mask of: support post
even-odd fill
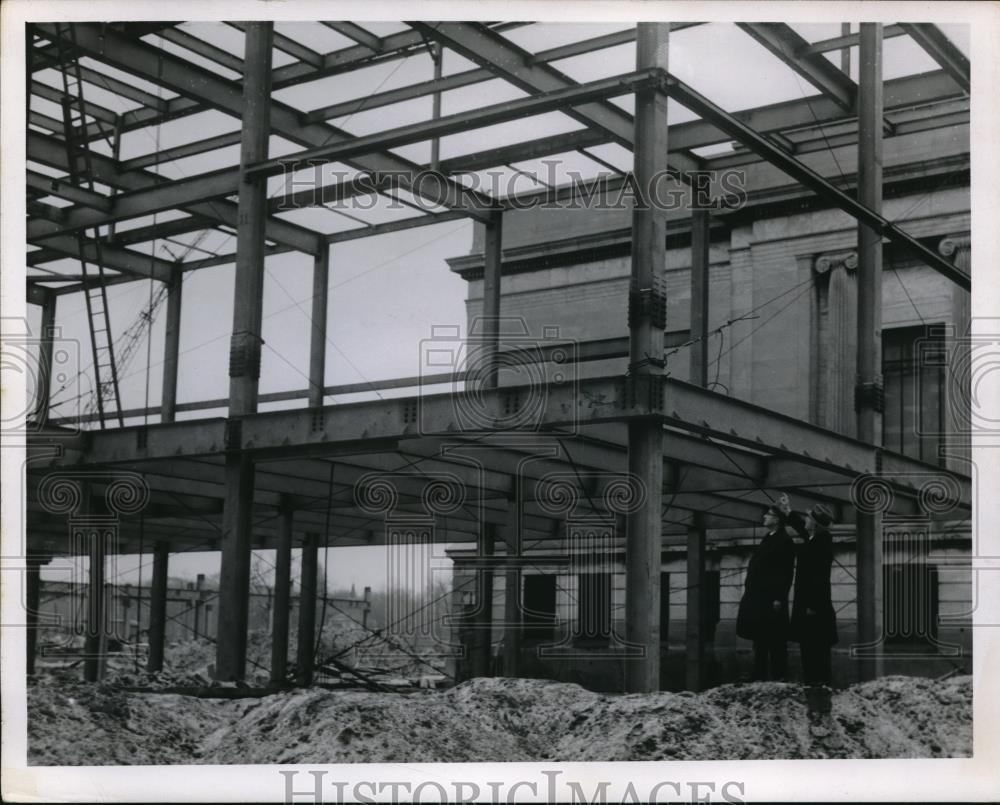
[[[709,209],[698,207],[691,210],[691,278],[690,334],[688,339],[692,341],[690,357],[690,382],[705,388],[708,383],[708,344],[709,298],[709,254],[711,217]]]
[[[879,231],[858,223],[858,320],[857,361],[858,381],[855,394],[858,439],[880,449],[882,442],[882,413],[883,409],[881,321],[882,303],[882,237]],[[881,215],[882,199],[883,86],[882,81],[882,25],[878,23],[862,23],[860,27],[860,54],[858,106],[859,120],[858,201]],[[882,518],[880,513],[857,512],[857,573],[858,641],[870,655],[860,660],[859,671],[861,680],[874,679],[881,675],[882,666],[879,641],[882,633]]]
[[[661,521],[663,449],[663,432],[660,418],[652,414],[647,418],[628,420],[628,464],[631,475],[642,482],[645,494],[640,504],[627,515],[626,556],[626,641],[642,648],[642,655],[626,659],[625,690],[630,693],[651,692],[659,689],[660,646],[659,601],[662,532]],[[659,204],[636,205],[632,219],[632,300],[648,299],[649,304],[630,304],[630,353],[629,378],[638,393],[652,401],[662,393],[663,323],[656,320],[657,295],[663,293],[662,279],[665,268],[665,212]],[[648,200],[654,177],[664,176],[667,166],[667,98],[655,89],[636,92],[634,172],[640,190]],[[640,23],[637,28],[637,69],[667,68],[669,23]]]
[[[34,676],[37,652],[39,621],[41,583],[40,574],[40,567],[49,560],[32,557],[28,557],[25,580],[26,590],[25,602],[26,606],[26,672],[28,676]]]
[[[440,43],[433,43],[430,52],[434,67],[433,77],[435,81],[441,80],[443,73],[443,50]],[[431,142],[430,171],[438,171],[440,167],[440,138],[435,137]],[[432,120],[438,120],[441,115],[441,92],[435,92],[432,96]]]
[[[107,640],[107,592],[105,584],[105,562],[107,553],[106,534],[101,527],[91,528],[88,540],[89,560],[89,579],[87,595],[87,623],[85,641],[84,680],[88,682],[95,682],[103,678],[106,662]]]
[[[522,629],[522,620],[520,596],[521,592],[521,573],[519,568],[511,565],[507,569],[505,573],[503,676],[514,678],[519,677],[520,656]],[[519,504],[516,496],[509,500],[507,527],[505,537],[507,561],[520,557]]]
[[[692,383],[704,387],[708,385],[708,348],[710,212],[708,208],[692,208],[691,232],[691,285],[690,338],[692,342],[690,360],[690,378]],[[687,533],[686,647],[686,689],[697,691],[705,687],[705,660],[704,597],[707,536],[702,518],[696,514]]]
[[[53,342],[55,327],[56,306],[58,297],[50,291],[46,291],[42,308],[41,327],[40,327],[38,384],[34,416],[37,422],[43,424],[47,421],[49,410],[53,364]]]
[[[161,422],[167,423],[175,421],[177,398],[177,386],[179,363],[179,348],[183,275],[176,271],[173,278],[167,285],[167,301],[161,405]]]
[[[476,570],[477,584],[477,608],[473,626],[471,658],[472,677],[490,677],[491,661],[492,627],[493,573],[492,568],[482,567]],[[483,535],[481,557],[484,562],[494,559],[495,535],[495,528],[493,524],[485,523],[481,526]]]
[[[310,346],[309,379],[309,407],[313,409],[322,408],[324,398],[327,333],[329,262],[330,247],[325,243],[315,257],[313,276],[313,289],[311,319],[312,323]]]
[[[946,373],[945,398],[947,402],[945,418],[945,432],[949,434],[939,448],[945,453],[945,466],[960,473],[968,474],[971,460],[971,433],[968,404],[972,400],[971,293],[955,283],[952,287],[952,329],[945,339],[949,358]],[[943,238],[937,250],[962,270],[971,275],[971,234],[960,234]]]
[[[264,269],[264,234],[267,211],[266,178],[247,179],[247,166],[267,159],[270,128],[271,65],[273,26],[271,22],[249,22],[245,30],[245,66],[243,80],[243,105],[235,287],[233,328],[230,352],[230,438],[237,443],[231,445],[226,460],[216,671],[219,679],[226,681],[243,679],[245,672],[248,614],[254,472],[252,461],[240,451],[238,442],[239,418],[256,411],[262,340],[260,336]]]
[[[293,528],[293,510],[286,508],[281,511],[281,519],[276,550],[275,573],[274,606],[272,612],[272,642],[270,680],[272,684],[281,685],[286,681],[289,631],[292,532]]]
[[[697,513],[687,535],[687,573],[686,608],[686,689],[693,691],[702,690],[705,686],[705,620],[704,616],[705,594],[705,567],[707,539],[702,519]]]
[[[169,555],[169,544],[165,542],[157,542],[154,547],[153,571],[150,592],[150,609],[148,635],[149,649],[147,664],[147,670],[151,672],[163,671],[166,623],[168,573]]]
[[[485,226],[484,272],[482,335],[484,341],[480,357],[486,369],[484,384],[486,389],[495,389],[498,385],[498,366],[497,359],[499,343],[502,261],[502,213],[498,212],[493,214]]]
[[[314,663],[318,561],[319,534],[310,533],[305,536],[302,547],[297,655],[297,683],[304,686],[311,683],[314,671]]]

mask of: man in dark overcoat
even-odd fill
[[[833,521],[832,511],[824,504],[817,504],[807,514],[788,510],[787,522],[803,542],[796,543],[797,552],[790,634],[790,638],[800,644],[804,682],[810,686],[831,686],[831,647],[838,642],[836,615],[832,602],[831,585],[831,571],[833,559],[833,545],[829,528]],[[782,503],[787,507],[787,499],[783,495]]]
[[[737,620],[737,635],[753,642],[754,654],[753,680],[758,681],[770,679],[783,681],[787,672],[787,642],[789,621],[788,597],[793,578],[795,557],[793,541],[784,529],[784,513],[777,507],[771,506],[764,514],[763,521],[767,533],[755,549],[748,564],[743,597],[740,602]]]

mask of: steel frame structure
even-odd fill
[[[65,518],[45,512],[38,488],[51,475],[84,468],[141,472],[152,491],[142,521],[122,520],[119,551],[156,544],[156,576],[162,588],[168,552],[199,548],[223,551],[217,673],[228,680],[244,676],[249,559],[252,547],[278,547],[283,583],[294,533],[308,550],[304,586],[315,588],[317,536],[328,527],[339,545],[382,543],[387,535],[353,495],[374,474],[392,474],[403,514],[417,512],[427,484],[442,473],[457,480],[475,509],[449,515],[447,540],[502,546],[497,571],[515,561],[524,542],[560,546],[560,519],[541,505],[547,472],[630,472],[647,488],[646,504],[626,517],[628,639],[647,648],[628,673],[629,691],[653,690],[658,685],[659,631],[655,618],[661,545],[686,544],[690,573],[698,575],[712,533],[755,522],[769,488],[833,505],[844,522],[854,522],[851,486],[872,475],[894,492],[893,512],[921,512],[915,478],[947,474],[959,512],[971,509],[970,478],[882,450],[868,413],[859,414],[864,439],[852,439],[705,389],[705,349],[692,350],[694,384],[671,380],[649,357],[656,321],[641,312],[630,323],[630,340],[583,344],[577,361],[628,357],[630,372],[548,391],[532,434],[560,452],[524,463],[533,451],[501,425],[470,427],[456,412],[473,398],[497,419],[531,389],[497,385],[495,370],[483,389],[427,395],[420,386],[471,379],[465,372],[353,386],[329,386],[324,379],[329,251],[333,243],[468,217],[485,225],[487,359],[497,365],[503,274],[502,219],[518,198],[493,198],[463,186],[457,174],[612,143],[632,149],[639,182],[667,167],[680,173],[722,165],[735,156],[701,157],[697,150],[732,139],[788,174],[797,185],[857,219],[869,254],[880,254],[882,238],[901,244],[961,289],[970,289],[969,271],[931,250],[881,215],[881,139],[907,127],[949,125],[968,117],[969,62],[935,25],[862,26],[861,33],[810,43],[784,24],[744,24],[741,29],[817,89],[818,96],[731,114],[667,72],[667,34],[697,23],[649,24],[532,54],[503,35],[520,24],[412,22],[408,30],[381,37],[354,23],[322,23],[353,43],[321,54],[260,22],[231,24],[245,33],[246,55],[239,57],[171,23],[72,24],[83,81],[137,105],[122,115],[87,99],[90,119],[76,135],[95,141],[102,121],[128,133],[212,109],[242,120],[242,129],[125,159],[93,153],[91,178],[108,192],[92,192],[60,178],[68,166],[61,122],[29,108],[28,151],[28,267],[93,256],[80,231],[106,231],[100,247],[109,285],[150,278],[170,288],[162,404],[122,413],[160,416],[157,424],[79,431],[49,416],[44,393],[28,452],[28,547],[32,555],[67,551]],[[237,267],[228,399],[177,404],[177,372],[182,274],[228,263]],[[315,263],[308,389],[258,394],[263,264],[267,256],[290,251],[310,254]],[[266,178],[304,161],[345,163],[361,172],[404,177],[403,187],[434,206],[417,216],[325,235],[276,216],[283,209],[384,191],[386,186],[350,180],[268,199]],[[393,60],[423,57],[438,47],[474,61],[474,68],[304,112],[273,97],[280,90]],[[582,129],[440,160],[441,181],[435,193],[404,180],[427,168],[390,152],[393,148],[551,111],[563,111]],[[495,79],[512,84],[526,97],[355,137],[327,122],[356,108],[378,109]],[[639,288],[649,288],[664,265],[665,222],[657,211],[636,211],[632,233],[633,276]],[[235,253],[171,262],[131,247],[208,229],[237,234]],[[578,85],[552,63],[637,41],[636,71]],[[839,144],[859,143],[858,198],[804,163],[828,131],[836,130]],[[882,37],[910,35],[942,66],[940,71],[883,82],[878,67]],[[861,634],[877,625],[878,523],[859,516]],[[693,331],[707,328],[707,213],[691,215]],[[57,297],[80,292],[85,284],[73,274],[29,274],[28,296],[52,327]],[[168,182],[151,167],[240,145],[239,165]],[[31,95],[51,101],[54,92],[36,74],[55,64],[57,25],[35,24],[30,38]],[[416,397],[326,405],[326,396],[373,388],[412,388]],[[701,637],[696,595],[689,600],[688,683],[699,686]],[[822,54],[860,43],[863,64],[860,86]],[[700,119],[667,127],[666,98],[681,102]],[[112,230],[113,225],[169,210],[184,213],[173,221]],[[268,137],[279,134],[302,150],[276,160],[268,154]],[[259,413],[259,403],[304,398],[308,408]],[[228,416],[175,421],[178,412],[223,407]],[[869,350],[878,326],[867,315],[859,333],[859,350]],[[484,466],[474,471],[455,448],[477,449]],[[608,100],[626,94],[637,97],[634,117]],[[860,296],[869,310],[878,303],[870,278]],[[162,662],[162,629],[151,637],[157,662]],[[277,50],[293,61],[272,69]],[[481,572],[480,592],[490,590],[488,570]],[[70,202],[61,208],[42,200],[48,195]],[[302,608],[306,635],[315,615]],[[877,279],[881,261],[862,270]]]

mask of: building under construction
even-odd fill
[[[139,621],[151,672],[163,667],[170,557],[190,551],[219,551],[214,673],[221,683],[246,678],[252,551],[275,551],[269,677],[276,687],[291,681],[288,645],[297,641],[294,680],[313,680],[322,554],[344,546],[386,546],[389,583],[429,588],[437,567],[453,571],[449,617],[406,623],[439,642],[438,663],[456,677],[551,677],[614,693],[703,688],[744,675],[749,647],[734,635],[735,609],[763,510],[785,492],[798,510],[824,502],[835,514],[834,600],[841,633],[834,676],[842,685],[898,671],[933,676],[969,670],[972,552],[969,370],[970,276],[970,68],[960,36],[930,23],[797,26],[781,23],[650,23],[594,26],[506,22],[254,23],[33,23],[27,26],[27,300],[41,309],[38,394],[27,419],[26,582],[29,623],[37,623],[41,569],[58,556],[88,556],[82,666],[86,680],[100,680],[117,620],[108,617],[107,557],[136,554],[152,567]],[[419,375],[337,386],[328,375],[331,252],[339,243],[463,219],[474,222],[471,249],[439,267],[467,280],[467,309],[461,320],[427,332]],[[265,269],[291,252],[312,257],[307,384],[261,392]],[[235,265],[228,361],[228,397],[179,400],[187,277]],[[801,94],[750,106],[702,90],[686,54],[714,38],[743,47],[768,69],[753,83],[792,82]],[[49,405],[68,384],[55,333],[66,297],[81,301],[87,324],[77,388],[92,391],[73,416]],[[145,358],[161,379],[162,399],[139,404],[122,394],[122,360],[142,352],[145,323],[164,316],[163,353]],[[113,288],[136,281],[151,285],[150,305],[133,333],[115,324]],[[178,120],[184,140],[163,146],[157,132]],[[228,130],[205,136],[212,115],[228,120]],[[392,82],[370,79],[382,64],[392,64]],[[288,618],[292,584],[299,589],[295,619]],[[37,650],[29,627],[29,674]]]

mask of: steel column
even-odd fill
[[[102,527],[91,528],[88,538],[89,564],[89,579],[87,594],[87,619],[85,641],[84,680],[93,683],[103,678],[106,666],[107,636],[107,596],[105,572],[105,564],[107,552],[106,534]],[[89,497],[89,492],[84,493]]]
[[[477,568],[476,609],[472,634],[471,665],[473,677],[487,677],[491,675],[492,620],[493,600],[493,568],[488,568]],[[484,522],[481,526],[482,539],[481,558],[489,562],[494,556],[496,525]]]
[[[504,613],[503,676],[515,678],[519,675],[521,639],[522,632],[520,592],[521,584],[521,573],[518,567],[511,565],[505,572]],[[519,557],[521,544],[519,502],[515,496],[509,499],[508,519],[505,540],[507,558]]]
[[[708,354],[709,280],[710,210],[703,208],[696,208],[691,210],[691,274],[690,337],[691,342],[690,377],[692,383],[705,387],[708,382]],[[695,513],[687,533],[686,645],[686,687],[690,690],[700,690],[705,686],[704,663],[705,650],[704,615],[705,562],[707,537],[703,518]]]
[[[484,387],[490,389],[498,388],[498,371],[497,356],[499,345],[499,336],[501,293],[502,255],[502,213],[495,213],[485,225],[485,237],[482,336],[484,341],[480,358],[486,369]]]
[[[268,22],[248,23],[246,34],[246,67],[243,83],[242,132],[239,193],[233,329],[230,352],[229,429],[239,430],[241,417],[256,412],[260,364],[262,303],[264,266],[264,226],[267,211],[266,184],[265,180],[246,180],[246,167],[267,157],[270,128],[272,24]],[[226,490],[224,505],[216,672],[221,681],[243,679],[245,672],[248,614],[254,472],[253,463],[237,447],[227,455],[225,469]]]
[[[709,209],[695,208],[691,212],[691,296],[689,337],[692,342],[690,357],[690,382],[702,387],[707,385],[708,350],[709,282],[709,252],[711,215]]]
[[[272,684],[280,685],[286,682],[289,630],[289,614],[291,595],[291,578],[290,574],[293,521],[293,510],[286,508],[281,511],[281,519],[276,550],[274,599],[272,627],[272,641],[270,679]]]
[[[150,610],[148,632],[149,650],[147,664],[147,671],[156,672],[163,670],[166,621],[169,551],[169,544],[165,542],[157,542],[154,547],[154,554],[152,580],[150,591]]]
[[[882,236],[879,230],[858,222],[858,293],[857,384],[855,396],[858,439],[866,443],[881,447],[882,435]],[[882,63],[882,26],[878,23],[861,23],[860,45],[858,202],[880,215],[882,206],[883,106]],[[857,589],[858,639],[860,646],[869,646],[870,658],[861,660],[858,670],[862,679],[873,679],[881,674],[878,642],[882,632],[882,519],[880,513],[859,512],[857,518]]]
[[[651,692],[659,689],[660,643],[659,593],[662,533],[661,516],[663,464],[663,429],[658,417],[628,421],[628,462],[630,475],[643,483],[645,493],[636,509],[626,516],[626,639],[643,648],[642,656],[626,660],[625,692]],[[654,89],[635,93],[634,173],[641,192],[647,195],[655,178],[664,175],[667,167],[667,97]],[[637,205],[633,212],[631,277],[635,291],[653,295],[661,292],[665,261],[666,211],[656,204]],[[653,305],[636,305],[630,320],[630,356],[629,374],[636,386],[658,387],[663,377],[663,366],[655,361],[663,352],[663,331],[651,314]],[[669,34],[668,23],[639,23],[637,30],[637,69],[658,68],[666,70]]]
[[[301,552],[301,566],[297,652],[296,662],[298,685],[309,685],[313,679],[315,656],[316,605],[318,577],[318,557],[319,535],[315,533],[305,534]]]
[[[483,310],[481,325],[482,345],[478,350],[476,374],[483,378],[482,385],[484,389],[497,389],[499,380],[498,358],[501,297],[502,253],[502,213],[494,213],[485,224]],[[489,677],[491,670],[493,568],[481,567],[476,569],[477,583],[477,607],[473,633],[471,665],[473,677]],[[481,522],[480,527],[481,540],[480,553],[484,560],[493,559],[495,546],[495,524]]]
[[[309,376],[309,407],[315,409],[322,408],[324,394],[327,333],[329,263],[330,247],[324,244],[315,257],[313,275],[313,287],[311,321]]]
[[[175,418],[177,398],[177,386],[179,363],[179,348],[183,275],[178,271],[168,285],[164,353],[161,410],[161,422],[173,422]]]
[[[53,363],[53,343],[55,324],[57,296],[50,292],[46,292],[42,306],[42,315],[40,328],[38,385],[36,392],[36,402],[34,410],[34,415],[36,422],[45,423],[48,418],[50,400]]]
[[[707,538],[703,520],[699,513],[695,513],[692,518],[693,522],[687,533],[687,578],[686,601],[686,686],[688,690],[697,691],[704,688],[706,679],[704,667],[705,655],[704,615],[705,593],[705,567]]]
[[[47,563],[47,559],[28,557],[26,565],[25,581],[26,629],[26,672],[29,676],[34,675],[37,650],[40,603],[40,571],[41,565]]]

